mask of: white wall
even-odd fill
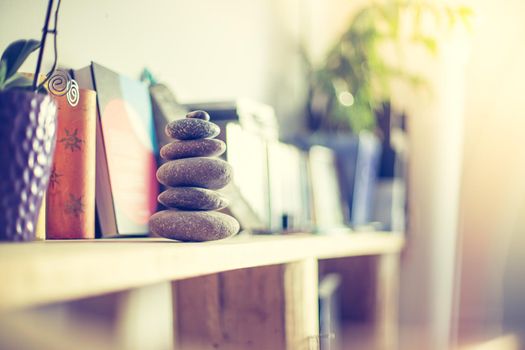
[[[59,22],[59,64],[73,68],[85,66],[93,60],[128,75],[136,77],[145,66],[151,69],[161,81],[167,82],[182,102],[225,100],[241,97],[249,97],[273,105],[276,109],[286,131],[297,124],[290,120],[301,112],[304,89],[298,48],[300,24],[300,0],[220,0],[203,0],[181,1],[156,0],[142,1],[110,0],[69,1],[62,1]],[[40,38],[47,1],[41,0],[1,0],[0,7],[0,48],[5,48],[11,41],[21,38]],[[47,63],[51,61],[51,45],[46,51]],[[34,70],[35,56],[25,70]]]

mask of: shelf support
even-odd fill
[[[236,350],[257,349],[264,350],[270,349],[277,350],[309,350],[318,349],[314,345],[318,331],[317,282],[317,263],[315,258],[293,263],[237,270],[179,281],[173,284],[175,291],[177,321],[175,327],[177,343],[181,350],[210,350],[221,349]]]

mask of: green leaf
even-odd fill
[[[439,44],[436,34],[426,32],[423,27],[424,19],[432,19],[437,28],[447,27],[447,21],[450,28],[463,23],[467,28],[473,13],[472,8],[465,6],[457,6],[451,7],[428,0],[394,0],[384,1],[370,0],[352,17],[340,39],[331,47],[325,58],[324,66],[310,68],[315,69],[315,78],[311,82],[330,99],[319,126],[332,129],[341,127],[357,131],[365,129],[373,130],[375,126],[374,110],[390,97],[393,79],[402,81],[418,89],[429,88],[425,79],[404,69],[402,65],[391,65],[382,50],[383,44],[394,45],[401,58],[403,49],[400,36],[401,20],[405,14],[413,15],[411,39],[415,45],[424,49],[434,56],[439,52]],[[354,97],[354,103],[350,106],[339,103],[338,96],[342,90],[351,92]],[[343,80],[345,85],[333,83],[339,80]]]
[[[424,48],[426,48],[432,55],[436,55],[438,52],[438,44],[436,38],[428,36],[420,35],[421,36],[416,36],[412,38],[413,42],[422,44]]]
[[[447,7],[445,9],[448,19],[449,24],[449,28],[453,28],[455,26],[457,18],[456,19],[456,14],[452,8]]]
[[[6,78],[7,66],[5,61],[0,61],[0,88],[2,87],[4,83]]]
[[[457,10],[460,17],[466,17],[464,18],[471,17],[474,15],[474,11],[473,8],[466,6],[459,6]]]
[[[31,40],[19,40],[14,42],[10,44],[2,54],[1,61],[5,62],[7,69],[6,74],[6,78],[13,76],[31,53],[40,47],[40,41],[29,39]]]
[[[28,78],[25,76],[18,73],[16,73],[6,80],[4,84],[3,89],[20,88],[24,88],[32,85],[32,81]]]
[[[474,12],[472,8],[465,6],[460,6],[458,9],[458,15],[463,24],[468,30],[472,30],[472,25],[471,21],[474,16]]]

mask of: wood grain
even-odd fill
[[[287,349],[300,350],[317,350],[319,347],[319,329],[318,278],[318,265],[316,260],[312,259],[306,259],[301,261],[287,264],[284,271],[285,315],[286,339]]]
[[[396,349],[399,345],[398,315],[399,269],[399,254],[386,254],[377,257],[377,266],[375,286],[375,330],[379,345],[378,349]]]
[[[0,244],[0,309],[10,309],[52,302],[69,300],[117,291],[165,281],[170,281],[237,269],[286,263],[310,258],[319,259],[334,257],[395,253],[399,252],[404,242],[402,236],[391,234],[369,233],[335,237],[304,235],[290,236],[251,236],[233,238],[228,240],[204,243],[180,243],[161,238],[67,241],[53,241],[22,243]]]
[[[233,350],[286,350],[304,350],[317,349],[318,328],[317,275],[317,262],[314,258],[286,264],[244,269],[185,280],[174,283],[176,291],[176,313],[178,321],[175,332],[179,348],[183,350],[212,350],[216,349]]]
[[[283,266],[279,265],[270,266],[233,271],[180,281],[176,283],[177,293],[177,327],[176,331],[179,348],[183,350],[212,350],[216,349],[233,350],[247,350],[286,349],[286,341],[284,311],[284,285]]]
[[[368,348],[380,350],[398,349],[398,308],[399,270],[399,254],[392,253],[373,256],[352,257],[340,259],[330,259],[321,262],[320,267],[321,274],[336,273],[341,276],[340,296],[342,296],[341,307],[342,317],[348,328],[344,339],[347,343],[345,349],[357,349]],[[366,343],[368,347],[361,347]]]

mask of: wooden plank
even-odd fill
[[[314,258],[288,264],[244,269],[185,280],[174,283],[176,290],[176,312],[178,321],[175,332],[179,348],[183,350],[209,350],[216,349],[239,350],[286,350],[302,350],[317,349],[318,331],[317,264]]]
[[[284,278],[285,308],[286,342],[287,349],[302,350],[319,349],[319,331],[318,284],[318,265],[316,260],[312,259],[307,259],[302,261],[292,263],[285,265]]]
[[[375,312],[376,339],[378,340],[378,349],[394,349],[398,348],[399,342],[398,316],[399,268],[399,254],[386,254],[377,257],[376,286],[375,295],[376,299]]]
[[[236,269],[285,263],[310,258],[323,258],[390,253],[399,252],[404,242],[402,236],[395,234],[373,233],[361,233],[335,237],[306,235],[282,236],[244,236],[222,241],[202,243],[181,243],[158,238],[72,241],[50,241],[15,244],[0,244],[0,310],[86,297],[162,282],[187,278]]]
[[[285,335],[284,302],[284,288],[283,265],[270,266],[233,271],[185,280],[175,283],[177,291],[177,302],[176,307],[178,320],[176,331],[179,349],[186,350],[205,350],[224,349],[231,350],[258,349],[262,350],[273,349],[278,350],[286,348]]]
[[[373,322],[374,317],[376,278],[376,256],[359,256],[334,259],[328,259],[320,262],[320,272],[321,276],[331,273],[335,273],[341,276],[341,283],[339,289],[339,295],[344,297],[344,302],[340,306],[341,317],[346,321],[356,323]]]
[[[160,350],[173,349],[171,297],[171,284],[167,282],[159,284],[96,297],[26,309],[0,314],[0,349],[18,349],[89,350],[93,349]]]
[[[339,273],[342,279],[340,293],[343,299],[341,307],[341,313],[345,323],[344,345],[346,349],[354,349],[371,348],[381,350],[398,349],[398,309],[399,269],[399,254],[384,254],[376,256],[353,257],[341,259],[332,259],[321,262],[320,268],[321,274],[332,273]],[[363,344],[368,344],[364,348]]]
[[[119,293],[120,297],[118,303],[118,312],[114,323],[115,333],[118,343],[117,349],[139,349],[158,350],[173,349],[173,318],[172,295],[171,284],[167,282],[157,284],[133,289]]]

